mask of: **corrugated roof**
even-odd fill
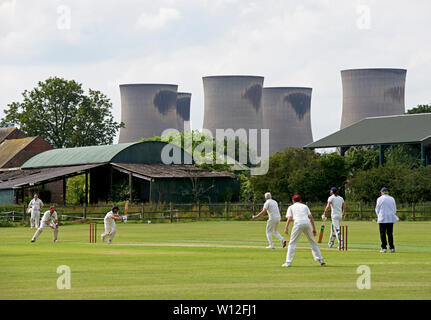
[[[175,165],[153,164],[141,164],[119,163],[111,163],[112,166],[149,178],[188,178],[192,177],[205,178],[220,178],[222,177],[233,178],[237,177],[233,174],[228,172],[217,172],[203,169],[196,167],[192,165]]]
[[[2,142],[10,133],[16,129],[17,128],[12,127],[10,128],[0,128],[0,142]]]
[[[165,142],[155,141],[146,141],[142,142],[126,143],[113,145],[95,146],[72,148],[55,149],[44,152],[37,155],[28,160],[22,167],[24,169],[50,167],[80,165],[96,163],[123,162],[136,163],[162,163],[162,151],[165,146],[169,145],[174,149],[178,150],[183,159],[187,159],[182,163],[192,163],[191,155],[174,145],[169,144]]]
[[[36,139],[38,137],[27,137],[29,138],[15,139],[7,139],[0,143],[0,168],[7,164],[12,158],[29,145],[32,141]]]
[[[305,146],[305,148],[320,148],[357,146],[364,145],[397,144],[403,144],[416,143],[431,144],[431,113],[417,114],[393,116],[375,117],[366,118],[326,137]]]
[[[125,143],[123,144],[109,145],[84,147],[55,149],[43,152],[29,159],[22,167],[23,169],[28,168],[53,167],[98,163],[108,163],[116,154],[136,143]]]
[[[92,164],[90,165],[85,165],[66,167],[47,168],[37,169],[24,170],[20,169],[13,171],[7,171],[0,174],[0,189],[9,189],[16,188],[21,186],[32,185],[38,183],[45,183],[50,181],[55,180],[63,176],[72,175],[78,172],[88,170],[102,165],[104,164]]]

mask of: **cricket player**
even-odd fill
[[[118,215],[119,210],[119,206],[113,206],[110,212],[109,212],[105,215],[104,222],[105,231],[101,236],[102,242],[104,242],[105,238],[105,237],[109,235],[108,241],[109,245],[112,241],[117,231],[117,226],[116,228],[115,220],[122,221],[124,221],[124,218]]]
[[[333,246],[336,237],[339,247],[340,245],[340,224],[341,220],[344,220],[345,213],[346,209],[346,205],[343,198],[338,194],[338,190],[335,186],[330,189],[330,196],[327,201],[327,205],[322,216],[322,220],[326,220],[326,214],[330,206],[331,210],[331,231],[328,245],[331,249]]]
[[[389,195],[389,190],[384,186],[380,191],[380,196],[377,200],[375,211],[377,213],[381,242],[381,253],[386,253],[387,249],[387,242],[389,242],[389,245],[391,253],[395,252],[393,237],[393,226],[399,219],[396,215],[396,211],[397,211],[395,199]],[[385,239],[387,234],[388,241]]]
[[[31,242],[35,242],[37,238],[44,229],[44,228],[48,226],[52,228],[54,237],[53,238],[54,243],[58,242],[57,241],[58,231],[58,220],[57,213],[54,206],[51,206],[49,210],[45,212],[41,220],[40,226],[36,231],[31,241]]]
[[[309,209],[305,204],[301,203],[301,195],[294,195],[292,198],[292,205],[288,208],[286,216],[287,217],[287,221],[285,229],[285,233],[288,234],[288,229],[292,219],[294,222],[288,247],[286,261],[281,267],[290,267],[293,259],[296,246],[302,233],[305,234],[311,247],[314,260],[319,262],[322,266],[326,264],[322,256],[318,245],[314,239],[314,237],[317,233],[314,222],[314,220]]]
[[[265,199],[266,201],[262,210],[258,215],[254,215],[251,219],[256,219],[263,215],[263,214],[268,213],[268,219],[266,227],[266,233],[269,245],[266,249],[275,249],[272,239],[272,235],[275,235],[281,242],[283,249],[286,245],[286,241],[283,237],[278,231],[278,227],[281,219],[281,216],[279,210],[278,204],[275,200],[271,199],[271,195],[268,191],[265,195]]]
[[[40,224],[40,211],[42,210],[43,206],[43,202],[38,198],[38,194],[34,194],[34,198],[29,202],[28,209],[29,209],[31,214],[30,219],[30,228],[31,230],[34,226],[37,230],[38,229]]]

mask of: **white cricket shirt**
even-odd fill
[[[341,196],[339,196],[331,195],[328,199],[328,203],[331,203],[331,218],[335,217],[340,218],[342,217],[342,211],[344,200]]]
[[[29,205],[33,211],[40,211],[40,210],[43,205],[43,202],[38,198],[36,201],[34,198],[30,201]]]
[[[115,214],[111,211],[107,213],[104,218],[104,223],[108,225],[115,225],[115,219],[113,219],[114,215]]]
[[[41,223],[49,222],[54,223],[58,220],[57,216],[57,212],[55,210],[51,215],[49,210],[45,212],[41,220]]]
[[[280,220],[281,218],[281,216],[279,210],[278,204],[275,200],[269,199],[265,202],[264,207],[267,211],[268,212],[269,220]]]
[[[297,223],[310,223],[310,221],[309,217],[308,217],[311,213],[307,205],[303,204],[299,202],[297,202],[287,208],[287,212],[286,217],[292,217],[294,222]]]

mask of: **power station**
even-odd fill
[[[189,132],[191,131],[190,120],[190,115],[191,101],[192,93],[178,92],[177,97],[176,110],[177,116],[177,120],[178,122],[177,127],[179,131]]]
[[[311,125],[311,99],[312,89],[300,87],[268,87],[263,89],[263,124],[264,128],[269,129],[269,154],[279,151],[283,151],[287,147],[297,147],[301,148],[313,141]]]
[[[342,129],[365,118],[370,117],[394,115],[402,115],[405,111],[405,83],[407,70],[403,69],[388,69],[381,68],[377,69],[354,69],[341,71],[343,94],[343,101],[341,127]]]
[[[203,128],[211,131],[214,137],[216,136],[216,129],[231,129],[236,130],[241,129],[245,129],[248,135],[250,129],[262,129],[263,124],[262,105],[262,91],[264,78],[259,76],[224,75],[226,76],[213,76],[203,77],[204,99],[204,115]]]
[[[178,127],[177,108],[177,85],[167,84],[124,84],[120,85],[121,103],[121,121],[125,123],[125,127],[120,129],[119,143],[125,143],[138,141],[143,138],[150,138],[156,136],[160,136],[165,129],[175,129]]]

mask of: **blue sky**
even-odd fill
[[[121,120],[119,85],[123,83],[145,83],[150,82],[179,84],[179,91],[193,92],[191,118],[193,128],[200,129],[203,121],[203,97],[202,76],[232,74],[260,75],[265,77],[265,86],[304,86],[313,88],[311,118],[314,139],[319,139],[339,129],[341,116],[342,94],[340,70],[352,68],[385,67],[407,69],[406,96],[406,109],[422,104],[431,103],[430,85],[431,63],[430,20],[431,2],[427,0],[397,1],[381,0],[315,0],[270,0],[262,1],[216,0],[139,1],[135,0],[111,1],[4,0],[0,0],[0,118],[8,103],[20,100],[20,93],[53,75],[80,81],[85,87],[102,91],[113,101],[115,120]]]

